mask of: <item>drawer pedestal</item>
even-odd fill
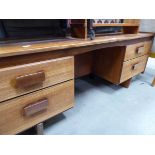
[[[94,61],[93,69],[93,73],[98,76],[102,78],[115,84],[121,84],[121,86],[128,88],[131,82],[132,78],[133,77],[139,74],[144,72],[147,62],[150,50],[152,43],[152,41],[146,41],[144,42],[140,42],[135,44],[131,44],[126,46],[121,46],[103,49],[97,50],[95,54],[94,55],[96,61]]]
[[[65,58],[54,59],[22,65],[0,69],[0,82],[1,80],[0,87],[1,91],[0,98],[0,134],[17,134],[36,125],[37,133],[41,135],[43,126],[39,124],[48,119],[73,107],[74,103],[74,57],[63,57]]]
[[[141,33],[139,34],[126,34],[103,36],[96,37],[95,40],[73,39],[68,39],[64,41],[58,39],[54,41],[50,40],[41,42],[29,42],[30,46],[23,46],[23,43],[11,44],[2,45],[0,49],[0,134],[17,134],[36,125],[37,133],[42,134],[43,125],[42,122],[74,106],[74,78],[79,77],[93,73],[98,76],[115,84],[120,84],[125,87],[129,87],[132,77],[144,72],[152,43],[154,34],[147,34]],[[75,63],[73,62],[75,57]],[[73,72],[75,67],[75,73]]]

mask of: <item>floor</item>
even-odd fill
[[[106,135],[132,135],[130,134],[139,135],[143,134],[146,135],[150,135],[155,134],[155,87],[151,87],[151,83],[155,74],[155,59],[150,58],[146,69],[145,73],[140,75],[133,79],[131,86],[127,89],[120,86],[114,85],[102,80],[103,79],[96,78],[84,77],[80,79],[76,80],[75,93],[76,91],[76,98],[75,107],[49,120],[44,124],[45,128],[44,133],[46,135],[99,135],[97,134]]]

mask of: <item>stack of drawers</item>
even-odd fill
[[[0,69],[0,113],[0,134],[16,134],[27,129],[60,113],[72,107],[74,102],[74,61],[73,57],[65,57],[63,58],[53,59],[40,62],[36,62],[28,64],[4,68]]]
[[[115,84],[119,84],[123,83],[127,81],[133,77],[143,72],[144,72],[147,62],[150,50],[152,44],[152,40],[148,41],[146,41],[128,45],[126,46],[120,46],[109,48],[97,50],[94,56],[93,73],[102,78]],[[124,85],[123,85],[125,87],[129,87]]]
[[[121,83],[143,72],[144,72],[148,58],[149,55],[147,54],[150,52],[150,48],[152,43],[151,41],[147,41],[145,42],[141,42],[136,44],[128,45],[126,48],[123,64],[121,72],[120,80],[120,84]]]

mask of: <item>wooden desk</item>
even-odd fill
[[[144,72],[146,65],[150,49],[152,45],[153,35],[146,33],[140,33],[138,34],[126,34],[122,35],[98,37],[94,40],[84,39],[69,39],[50,41],[18,43],[14,44],[2,45],[0,48],[0,81],[1,79],[0,88],[1,93],[0,96],[0,134],[16,134],[33,126],[74,106],[74,77],[78,77],[92,73],[105,79],[115,84],[120,84],[125,87],[128,87],[132,77],[141,73]]]

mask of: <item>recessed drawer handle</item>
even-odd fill
[[[24,115],[28,117],[29,116],[31,116],[37,113],[47,109],[48,103],[48,99],[44,99],[40,100],[35,103],[33,103],[29,105],[24,108]]]
[[[140,45],[142,46],[137,47],[135,51],[137,55],[138,54],[143,53],[143,52],[144,51],[139,49],[144,48],[144,45]]]
[[[132,70],[136,70],[138,67],[139,63],[137,63],[132,66]]]
[[[16,88],[26,88],[34,85],[43,83],[45,80],[45,73],[43,71],[39,71],[39,72],[34,73],[20,76],[16,77],[16,81],[15,84]]]

